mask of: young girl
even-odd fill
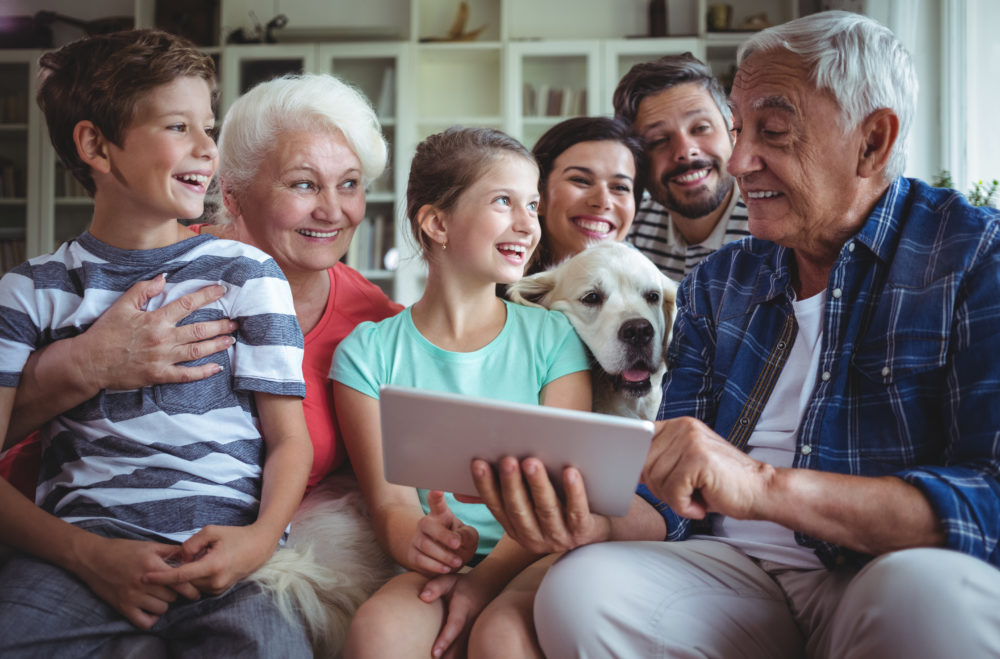
[[[540,656],[531,624],[531,601],[547,563],[532,565],[537,559],[507,537],[484,505],[459,503],[451,495],[389,484],[383,478],[378,406],[379,385],[388,383],[506,400],[589,410],[591,398],[587,356],[581,342],[562,313],[514,305],[495,296],[495,286],[518,280],[539,239],[537,167],[530,153],[514,139],[492,129],[453,128],[423,140],[413,159],[407,194],[407,211],[412,231],[428,263],[427,285],[421,300],[391,319],[360,324],[338,347],[331,372],[336,410],[348,453],[367,501],[378,541],[408,572],[395,577],[360,608],[350,628],[346,657],[462,656],[468,651],[469,656]]]

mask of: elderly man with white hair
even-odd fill
[[[918,88],[909,54],[889,30],[869,18],[844,12],[821,12],[763,31],[744,43],[730,99],[736,140],[728,166],[748,207],[751,237],[728,245],[708,258],[682,283],[656,435],[642,475],[641,497],[627,518],[611,521],[589,513],[580,474],[567,469],[564,507],[536,462],[504,460],[497,483],[483,462],[472,464],[481,494],[512,534],[535,549],[574,549],[549,571],[535,601],[536,626],[547,657],[963,657],[1000,656],[1000,340],[1000,213],[970,206],[960,194],[901,177]],[[600,542],[654,537],[653,508],[662,515],[658,542]]]

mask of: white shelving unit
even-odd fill
[[[413,302],[422,292],[424,267],[414,250],[403,212],[410,158],[420,139],[454,124],[489,126],[504,130],[530,147],[546,129],[570,115],[611,113],[613,88],[631,65],[670,53],[692,52],[724,79],[730,71],[737,47],[748,33],[735,31],[710,32],[706,18],[710,0],[668,0],[668,37],[647,38],[647,0],[469,0],[466,33],[484,27],[472,40],[443,41],[458,11],[459,0],[327,0],[219,0],[217,43],[205,45],[220,66],[221,116],[236,97],[255,82],[289,71],[332,72],[357,85],[376,105],[391,150],[390,169],[369,191],[366,225],[358,234],[347,261],[403,304]],[[23,233],[28,257],[41,253],[79,232],[89,220],[90,201],[65,186],[33,97],[38,51],[0,51],[0,80],[4,88],[25,87],[28,101],[27,121],[0,121],[0,155],[22,164],[27,180],[24,196],[0,197],[0,240]],[[797,16],[799,0],[731,0],[731,27],[762,11],[775,24]],[[288,27],[274,32],[278,44],[226,44],[227,35],[240,28],[253,33],[251,14],[262,24],[279,12],[288,16]],[[155,25],[157,0],[132,0],[137,26]],[[397,268],[386,268],[385,252],[395,247]]]

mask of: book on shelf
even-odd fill
[[[563,115],[563,102],[565,91],[563,88],[550,88],[548,92],[545,116],[559,116]]]
[[[6,158],[0,158],[0,198],[14,199],[15,198],[22,198],[26,196],[26,182],[24,174],[24,170],[12,161]]]
[[[22,232],[20,237],[8,237],[4,234],[0,234],[0,274],[5,273],[26,260],[26,250],[24,237]]]
[[[384,119],[393,117],[395,113],[395,67],[391,66],[386,66],[383,72],[380,90],[376,105],[376,111],[377,115],[380,119]]]
[[[524,83],[522,93],[522,115],[528,117],[533,117],[538,115],[538,96],[534,86],[530,83]]]

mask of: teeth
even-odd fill
[[[522,245],[518,244],[505,244],[498,246],[498,249],[522,254],[526,253],[526,247]]]
[[[583,229],[589,231],[596,233],[609,233],[613,226],[610,222],[597,220],[589,220],[577,219],[576,224]]]
[[[773,191],[756,191],[754,192],[748,192],[747,194],[748,198],[753,199],[764,199],[779,196],[780,193]]]
[[[690,183],[699,180],[709,172],[708,168],[696,170],[675,178],[674,180],[681,183]]]
[[[324,232],[309,230],[302,229],[297,231],[302,235],[309,237],[320,238],[330,238],[334,237],[338,235],[340,231],[338,230]]]
[[[195,174],[184,174],[177,177],[181,180],[186,182],[193,183],[201,185],[207,185],[209,182],[211,177],[205,175]]]

